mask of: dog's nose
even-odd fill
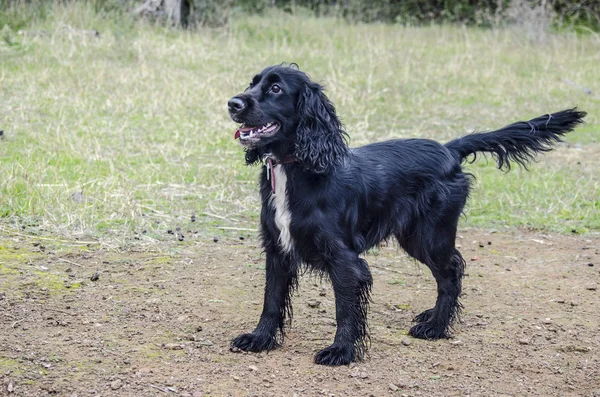
[[[246,106],[246,103],[242,99],[237,97],[234,97],[228,101],[228,108],[230,113],[232,114],[236,114],[243,110]]]

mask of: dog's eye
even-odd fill
[[[271,90],[273,93],[277,93],[281,92],[281,87],[279,85],[275,84],[271,87]]]

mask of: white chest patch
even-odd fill
[[[272,193],[270,203],[275,212],[275,223],[280,232],[279,239],[280,248],[285,252],[291,252],[293,245],[292,236],[291,238],[290,230],[291,214],[288,207],[288,198],[286,192],[287,176],[281,165],[274,166],[275,193]]]

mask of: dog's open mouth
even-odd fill
[[[245,141],[255,141],[260,139],[264,137],[268,137],[272,136],[279,130],[280,126],[277,122],[271,122],[260,126],[247,126],[244,124],[239,128],[235,131],[234,140],[239,138],[241,143]]]

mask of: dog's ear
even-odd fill
[[[299,163],[308,170],[317,173],[326,173],[342,162],[348,153],[348,149],[346,141],[347,136],[343,129],[341,122],[336,114],[334,106],[325,95],[321,86],[310,81],[305,86],[298,99],[297,108],[300,120],[296,133],[295,146],[295,155]]]

